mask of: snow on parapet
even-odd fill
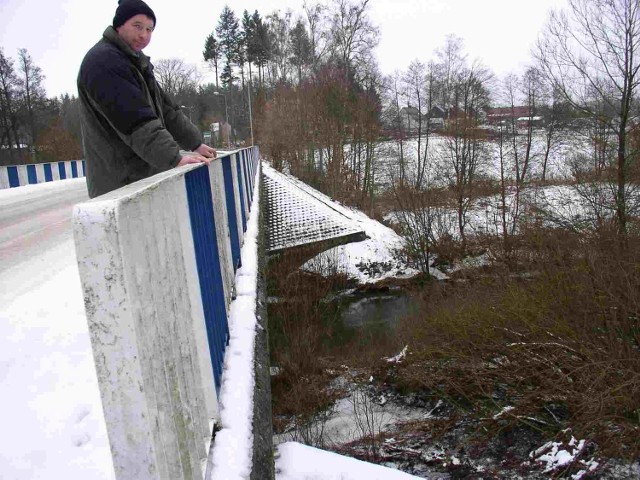
[[[271,252],[313,243],[358,235],[364,236],[361,226],[354,220],[350,210],[343,207],[336,202],[295,178],[281,173],[264,164],[263,171],[268,204],[268,215],[269,235],[267,249]]]
[[[409,266],[401,252],[404,246],[403,239],[390,228],[371,218],[362,212],[342,205],[294,177],[277,172],[271,167],[263,164],[263,174],[267,196],[268,223],[271,237],[268,250],[273,251],[330,239],[347,239],[343,243],[321,253],[303,265],[302,269],[322,274],[326,271],[327,264],[335,266],[337,273],[343,273],[361,283],[372,283],[388,278],[410,278],[420,272]],[[444,275],[433,268],[431,274],[441,279]]]

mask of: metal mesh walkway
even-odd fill
[[[281,173],[268,166],[263,164],[263,178],[267,199],[267,253],[275,253],[289,248],[303,246],[331,240],[336,244],[362,240],[366,237],[363,230],[347,209],[311,187],[292,177]]]

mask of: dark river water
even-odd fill
[[[342,319],[345,326],[352,328],[382,324],[389,327],[395,326],[399,319],[411,313],[416,307],[411,297],[400,291],[396,292],[374,293],[358,293],[345,295],[341,300],[343,306],[342,313]]]

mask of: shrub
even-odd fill
[[[400,328],[398,345],[409,344],[413,352],[410,362],[399,366],[390,380],[404,389],[421,391],[447,400],[458,408],[481,419],[481,427],[493,431],[524,424],[533,429],[556,433],[569,427],[578,435],[595,441],[606,453],[632,458],[640,453],[640,325],[638,318],[640,310],[640,252],[638,238],[631,239],[622,247],[614,234],[582,239],[565,231],[562,235],[540,231],[522,249],[528,251],[518,266],[523,270],[490,275],[485,271],[476,277],[467,277],[463,283],[431,284],[422,292],[420,314],[407,318]],[[493,418],[506,406],[513,408],[506,414]]]

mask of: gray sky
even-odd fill
[[[564,7],[567,0],[370,0],[369,18],[380,28],[380,42],[376,54],[382,73],[389,74],[396,70],[405,70],[414,58],[426,62],[433,57],[435,49],[442,46],[447,35],[452,33],[463,38],[466,51],[471,59],[479,59],[499,76],[512,71],[518,73],[530,60],[530,50],[545,23],[550,9]],[[111,22],[117,6],[117,0],[0,0],[0,45],[6,55],[16,60],[18,48],[26,48],[46,76],[45,87],[49,97],[63,93],[77,94],[75,83],[78,68],[85,53],[100,37],[103,31]],[[205,37],[214,30],[226,2],[240,18],[245,9],[252,13],[256,8],[263,18],[275,10],[283,12],[290,8],[295,14],[302,14],[303,0],[235,0],[227,2],[215,0],[147,0],[157,17],[157,27],[151,43],[145,52],[154,59],[177,57],[196,65],[206,74],[206,68],[201,60]]]

